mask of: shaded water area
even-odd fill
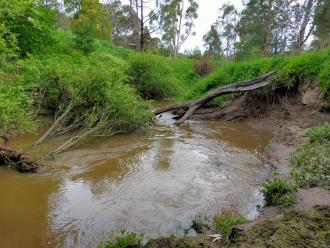
[[[191,121],[179,127],[172,126],[173,121],[170,114],[164,114],[159,119],[158,124],[150,129],[129,134],[119,134],[112,137],[99,137],[62,154],[54,160],[46,161],[46,166],[37,174],[23,175],[9,169],[0,169],[0,247],[95,247],[99,241],[104,241],[122,229],[144,233],[146,240],[163,236],[174,235],[181,236],[188,232],[194,218],[198,216],[212,216],[222,209],[235,211],[253,218],[257,215],[257,205],[262,203],[262,198],[259,192],[260,185],[265,179],[267,170],[258,157],[270,139],[270,133],[260,130],[256,130],[244,123],[224,123],[213,121]],[[69,137],[59,137],[49,140],[37,148],[31,148],[31,144],[38,139],[38,135],[22,135],[13,139],[10,145],[31,154],[32,157],[41,158]]]

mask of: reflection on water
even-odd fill
[[[269,133],[253,129],[245,124],[240,124],[213,122],[190,122],[178,128],[170,125],[174,122],[169,114],[164,114],[160,119],[159,124],[152,129],[129,134],[122,134],[107,138],[98,138],[63,154],[54,161],[47,161],[48,165],[38,175],[22,175],[10,170],[0,170],[0,193],[2,197],[0,204],[0,237],[2,247],[94,247],[98,241],[105,240],[123,228],[131,231],[144,232],[146,239],[167,235],[182,235],[191,224],[193,218],[199,215],[213,216],[219,209],[229,209],[248,215],[251,219],[257,214],[256,205],[262,202],[258,188],[264,177],[265,169],[256,154],[264,148],[270,137]],[[38,136],[24,135],[13,139],[11,146],[23,149],[36,157],[44,155],[69,137],[59,137],[49,141],[36,149],[30,146]]]

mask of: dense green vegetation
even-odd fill
[[[293,168],[291,175],[295,184],[300,187],[305,187],[320,186],[330,190],[330,156],[329,158],[330,150],[330,124],[327,123],[322,126],[313,128],[308,131],[307,135],[309,138],[309,142],[298,149],[294,154],[292,162]]]
[[[210,90],[214,88],[250,79],[261,75],[273,70],[277,71],[276,85],[290,87],[295,86],[304,81],[316,79],[326,94],[330,96],[330,50],[328,49],[317,52],[311,52],[293,56],[280,56],[247,60],[236,62],[228,62],[221,65],[214,72],[198,81],[192,88],[190,92],[185,97],[185,99],[194,99],[200,97]]]

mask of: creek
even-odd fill
[[[194,234],[190,228],[194,219],[199,216],[211,217],[221,210],[228,210],[243,214],[252,219],[258,215],[257,206],[263,204],[260,187],[269,172],[260,159],[260,155],[272,136],[269,132],[255,129],[244,123],[229,123],[217,121],[190,121],[179,127],[173,126],[172,114],[163,114],[156,125],[150,129],[128,134],[118,134],[111,137],[98,137],[63,153],[54,160],[48,160],[38,174],[20,174],[10,169],[0,169],[0,233],[1,247],[23,247],[27,248],[50,247],[96,247],[97,243],[108,239],[122,229],[144,233],[145,240],[170,235],[182,236],[187,233]],[[40,129],[36,134],[20,135],[12,139],[10,146],[27,153],[36,158],[43,157],[67,139],[69,135],[49,139],[37,148],[30,147],[46,129]],[[168,103],[157,103],[160,106]]]

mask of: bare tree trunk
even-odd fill
[[[73,108],[73,104],[70,103],[62,115],[55,120],[53,124],[46,132],[42,137],[38,139],[38,140],[34,145],[36,146],[43,142],[58,126],[61,121],[67,116],[72,109]]]
[[[239,83],[237,84],[233,84],[218,88],[217,88],[212,91],[207,95],[199,100],[190,101],[185,103],[180,104],[172,105],[168,107],[155,111],[155,116],[166,112],[175,110],[182,109],[186,111],[175,124],[180,125],[185,121],[193,114],[195,110],[209,102],[216,97],[226,94],[246,92],[261,88],[267,86],[271,82],[270,79],[275,75],[275,70],[269,73],[257,78]]]

